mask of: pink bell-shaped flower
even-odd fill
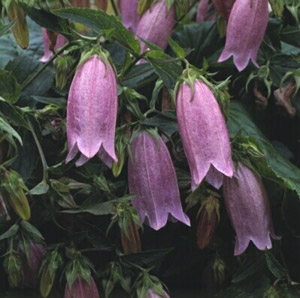
[[[169,9],[165,0],[159,0],[154,4],[144,13],[139,21],[137,26],[136,33],[137,37],[144,39],[152,43],[157,45],[163,49],[163,50],[167,48],[168,42],[167,37],[171,36],[173,28],[175,24],[175,8],[173,4]],[[141,52],[144,52],[148,47],[144,42],[140,40]]]
[[[25,253],[20,253],[21,257],[22,266],[23,272],[23,285],[30,288],[37,288],[39,279],[38,277],[43,258],[44,258],[47,252],[47,251],[44,245],[31,241],[30,240],[29,257],[29,258],[26,257]]]
[[[222,17],[227,21],[229,18],[230,13],[235,0],[212,0],[212,2],[214,6],[217,11],[221,16]]]
[[[266,191],[262,182],[259,176],[249,168],[241,163],[239,163],[238,167],[234,174],[233,178],[224,177],[223,188],[223,192],[226,208],[232,223],[234,229],[236,233],[236,239],[234,251],[234,255],[240,255],[246,250],[251,240],[259,250],[263,250],[272,248],[272,244],[270,236],[274,239],[281,239],[274,232],[271,215],[271,212]]]
[[[223,174],[232,178],[234,168],[232,163],[230,141],[224,117],[218,103],[209,87],[200,80],[196,79],[193,84],[193,89],[188,82],[184,82],[179,86],[176,98],[176,109],[179,131],[191,173],[192,179],[191,187],[194,191],[202,181],[206,175],[209,183],[218,189],[222,184],[223,178]]]
[[[236,0],[231,11],[226,32],[226,42],[225,47],[218,60],[220,62],[227,60],[231,56],[233,55],[234,63],[238,70],[241,71],[247,66],[250,59],[251,59],[254,65],[258,67],[256,60],[257,54],[265,32],[267,27],[268,17],[268,0]]]
[[[72,285],[70,285],[66,284],[64,298],[99,298],[99,293],[93,277],[91,275],[89,283],[83,278],[79,275],[75,280]]]
[[[137,25],[139,21],[140,17],[138,13],[137,12],[138,4],[138,0],[119,0],[119,8],[121,16],[122,24],[128,29],[132,32],[135,33],[136,31]]]
[[[117,157],[115,153],[114,143],[117,111],[117,85],[115,73],[111,65],[106,59],[95,54],[83,62],[79,67],[76,72],[71,85],[68,98],[67,113],[67,133],[69,152],[65,161],[68,162],[74,158],[80,151],[81,157],[77,160],[76,165],[80,166],[96,155],[107,165],[111,166],[113,160],[117,162]]]
[[[198,5],[196,17],[196,22],[199,23],[201,22],[215,19],[215,15],[210,13],[211,5],[211,4],[209,0],[200,0],[199,4]]]
[[[159,293],[154,292],[151,288],[150,290],[148,290],[146,298],[170,298],[170,297],[164,290],[163,296],[158,294]]]
[[[40,58],[39,61],[44,63],[49,61],[48,60],[52,57],[53,54],[53,52],[51,49],[51,42],[48,35],[47,30],[44,28],[42,28],[42,34],[44,50],[44,54],[43,57]],[[63,35],[59,34],[57,34],[55,38],[56,38],[54,47],[53,48],[54,51],[60,48],[66,44],[67,40]]]
[[[134,138],[131,145],[131,152],[132,158],[129,158],[128,165],[128,183],[130,192],[136,195],[132,200],[132,205],[137,209],[142,223],[147,217],[147,222],[154,230],[158,230],[166,225],[168,218],[180,221],[189,226],[190,222],[188,216],[184,213],[182,208],[176,174],[169,152],[164,142],[159,136],[155,136],[146,131],[140,131]]]

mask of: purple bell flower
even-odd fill
[[[135,137],[132,142],[131,147],[132,158],[129,158],[128,165],[128,182],[130,193],[137,194],[132,200],[132,205],[137,209],[142,223],[147,217],[147,222],[154,230],[158,230],[166,225],[168,218],[180,221],[190,227],[190,221],[188,217],[183,211],[181,203],[176,174],[169,152],[161,137],[156,137],[145,131],[141,131]]]
[[[159,0],[144,13],[139,21],[137,26],[136,33],[137,37],[144,39],[159,46],[164,50],[168,44],[167,36],[171,36],[173,28],[175,24],[175,8],[173,4],[169,9],[165,0]],[[148,47],[144,42],[140,41],[141,53],[143,53]]]
[[[235,172],[233,178],[224,177],[223,188],[223,192],[226,208],[232,223],[234,229],[236,233],[236,239],[234,251],[234,255],[240,255],[246,250],[251,240],[259,250],[263,250],[272,248],[272,244],[270,236],[274,239],[281,239],[274,232],[271,215],[271,212],[266,191],[262,182],[259,176],[245,165],[239,163],[238,169]]]
[[[160,295],[155,292],[151,289],[149,290],[148,291],[146,298],[170,298],[170,297],[164,290],[163,296]]]
[[[136,31],[137,25],[139,21],[140,17],[138,13],[137,12],[138,4],[138,0],[119,0],[119,8],[121,16],[122,24],[128,29],[132,32],[135,33]]]
[[[267,27],[268,17],[268,0],[236,0],[232,8],[229,18],[226,34],[226,42],[225,47],[218,61],[221,62],[226,60],[233,55],[234,63],[238,70],[241,71],[247,66],[250,59],[251,59],[254,65],[258,67],[256,60],[258,50],[262,41]]]
[[[90,278],[90,282],[88,283],[85,279],[80,276],[79,276],[75,279],[74,283],[70,286],[66,283],[64,298],[99,298],[99,293],[96,285],[94,280],[92,276]]]
[[[193,90],[189,83],[184,82],[179,86],[176,98],[176,109],[179,131],[191,173],[192,179],[191,187],[194,191],[202,181],[206,175],[209,183],[218,189],[222,184],[223,178],[223,174],[232,178],[234,168],[232,163],[230,141],[224,117],[217,101],[212,92],[206,84],[199,80],[194,80]]]
[[[111,167],[113,161],[117,162],[117,157],[115,153],[114,143],[117,111],[117,85],[115,73],[110,63],[102,58],[98,55],[93,55],[80,65],[76,72],[71,85],[68,98],[67,113],[67,132],[69,152],[66,159],[66,163],[71,160],[80,152],[81,156],[76,163],[77,166],[82,165],[96,155],[107,165]]]

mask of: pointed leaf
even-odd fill
[[[103,10],[99,10],[78,8],[67,8],[54,10],[52,12],[56,15],[63,18],[70,19],[87,26],[97,32],[101,31],[115,29],[111,34],[112,37],[125,47],[129,49],[138,55],[140,50],[139,43],[135,39],[131,32],[127,30],[115,16],[106,14]]]

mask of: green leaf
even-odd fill
[[[266,250],[265,253],[266,262],[269,269],[272,273],[277,279],[280,279],[286,275],[286,273],[284,269],[279,262],[272,253],[268,250]]]
[[[198,24],[185,25],[181,31],[175,32],[172,36],[174,40],[179,46],[183,48],[186,53],[191,53],[186,57],[192,64],[198,67],[202,67],[203,57],[212,62],[218,59],[207,59],[210,57],[214,56],[218,50],[222,47],[222,42],[220,38],[215,21],[208,21],[206,22],[202,22]]]
[[[68,26],[68,22],[65,20],[63,20],[55,15],[44,10],[35,8],[31,6],[27,5],[23,2],[19,3],[19,4],[27,15],[35,22],[40,26],[48,29],[55,32],[60,33],[66,36],[67,38],[70,37],[68,33],[66,33],[66,29]]]
[[[123,46],[128,49],[134,52],[134,54],[139,55],[140,51],[140,47],[138,41],[134,37],[131,32],[124,27],[117,17],[109,15],[102,10],[97,10],[85,8],[66,8],[64,9],[51,10],[53,11],[51,12],[60,17],[73,20],[86,26],[92,29],[96,32],[109,30],[114,29],[114,30],[110,35]]]
[[[73,214],[82,213],[89,213],[97,216],[100,215],[111,215],[113,212],[113,204],[119,201],[117,200],[112,200],[105,202],[99,202],[99,200],[91,199],[89,199],[86,201],[77,209],[65,210],[61,212],[64,213],[69,213]]]
[[[38,229],[27,221],[23,220],[21,222],[21,226],[23,230],[35,240],[37,241],[40,240],[44,240],[43,236],[42,235]]]
[[[0,236],[0,241],[11,237],[15,235],[18,231],[19,230],[19,226],[16,224],[15,224],[11,226],[6,232],[1,235]]]
[[[9,102],[14,103],[19,99],[21,91],[21,87],[19,83],[17,81],[13,74],[3,69],[0,69],[0,96],[4,98],[5,100]]]
[[[270,142],[263,134],[252,120],[250,116],[246,110],[241,103],[237,102],[231,102],[230,107],[229,117],[227,122],[230,135],[233,137],[242,129],[242,136],[248,137],[252,136],[256,139],[261,149],[265,156],[267,164],[271,168],[265,170],[267,177],[272,179],[274,177],[268,177],[271,169],[274,174],[278,179],[282,181],[285,186],[297,192],[298,196],[300,196],[300,169],[298,168],[280,154],[273,146]],[[263,175],[265,173],[260,173]]]
[[[179,77],[182,73],[183,69],[180,63],[173,58],[166,54],[160,50],[155,50],[148,52],[145,56],[147,60],[151,64],[155,71],[160,77],[163,81],[169,90],[175,89],[174,88],[176,83]]]
[[[176,42],[170,37],[168,37],[168,41],[171,48],[179,59],[181,59],[185,58],[186,54],[184,49]]]
[[[40,96],[32,96],[32,98],[36,101],[41,103],[54,105],[59,106],[65,106],[66,104],[66,99],[62,97],[56,98]]]
[[[9,30],[14,26],[16,21],[15,20],[5,25],[1,25],[0,28],[0,37],[8,33]]]
[[[23,145],[22,140],[20,136],[14,128],[2,118],[0,116],[0,130],[2,130],[2,131],[11,135],[17,139],[22,146],[22,143]]]
[[[49,185],[44,181],[42,181],[33,188],[30,190],[30,194],[33,195],[39,195],[47,193],[49,189]]]

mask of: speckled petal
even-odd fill
[[[81,165],[89,159],[95,156],[99,151],[104,150],[113,160],[118,161],[115,154],[114,143],[115,131],[117,112],[117,86],[114,71],[109,63],[105,63],[98,55],[94,55],[83,63],[76,72],[69,91],[67,113],[67,132],[69,149],[70,151],[67,157],[67,162],[73,158],[76,151],[76,146],[83,156],[76,164]]]
[[[129,159],[128,166],[128,182],[130,193],[137,194],[132,200],[133,206],[137,209],[142,223],[146,220],[153,229],[158,230],[166,225],[169,216],[190,226],[190,221],[187,215],[185,215],[182,209],[176,175],[175,171],[168,149],[160,137],[157,139],[152,135],[144,131],[138,134],[134,139],[131,145],[132,159]]]
[[[211,90],[201,81],[195,79],[194,86],[194,96],[192,96],[192,90],[188,83],[184,82],[179,88],[176,99],[176,109],[180,135],[191,173],[192,179],[192,190],[194,190],[202,181],[210,169],[211,165],[218,171],[229,177],[233,176],[233,165],[231,157],[231,150],[229,137],[225,121],[220,108]]]
[[[223,188],[223,193],[227,210],[236,234],[236,240],[234,252],[235,255],[240,255],[246,250],[250,241],[252,241],[257,248],[261,250],[268,249],[272,247],[270,236],[274,239],[280,239],[274,232],[271,215],[271,212],[266,191],[259,176],[246,166],[240,163],[238,168],[233,178],[224,177]]]
[[[268,18],[268,0],[236,0],[231,11],[227,28],[225,47],[219,58],[219,62],[226,60],[233,55],[234,63],[239,71],[241,71],[247,66],[250,59],[251,59],[254,65],[258,67],[256,60],[257,54],[267,26]]]
[[[168,43],[167,36],[171,36],[173,28],[175,24],[175,11],[174,4],[169,10],[165,0],[159,0],[144,13],[139,21],[137,26],[136,33],[137,37],[139,37],[157,45],[163,49],[167,47]],[[145,43],[140,40],[141,52],[144,52],[148,47]]]

